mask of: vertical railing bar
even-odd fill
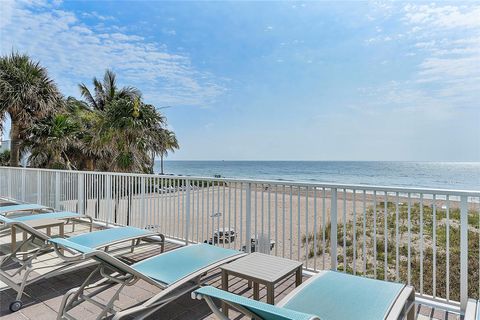
[[[446,300],[450,302],[450,249],[450,238],[449,234],[450,230],[449,225],[450,227],[450,202],[449,195],[447,195],[446,198]]]
[[[283,220],[282,227],[282,257],[285,257],[286,237],[286,204],[285,199],[286,191],[286,187],[287,186],[283,185],[282,200],[282,222]]]
[[[337,189],[332,187],[331,192],[331,233],[330,237],[331,241],[331,270],[337,271],[337,247],[338,235],[337,230],[338,224],[337,226],[338,221],[337,200]]]
[[[223,192],[222,199],[223,197],[222,205],[222,209],[223,213],[222,218],[223,238],[224,239],[222,242],[224,248],[225,246],[225,229],[226,211],[226,199],[225,201],[226,194],[226,190],[225,183],[223,183],[222,194]],[[219,234],[220,236],[220,233]]]
[[[37,204],[42,204],[42,200],[41,197],[42,193],[42,189],[41,180],[42,182],[41,175],[41,171],[38,170],[37,173]],[[79,211],[79,213],[84,213]]]
[[[420,294],[423,295],[424,293],[423,269],[424,259],[424,229],[423,231],[424,225],[424,212],[423,199],[424,195],[422,192],[420,195]]]
[[[111,223],[112,221],[112,205],[111,200],[112,192],[111,194],[112,188],[111,182],[112,183],[111,175],[105,175],[106,181],[105,185],[106,183],[105,189],[106,193],[105,197],[107,210],[106,219],[109,222],[107,223]]]
[[[306,198],[305,196],[306,201],[305,210],[306,214],[305,219],[306,241],[305,246],[306,244],[306,266],[308,269],[309,263],[309,217],[309,193],[310,191],[308,185],[306,188]]]
[[[230,238],[231,220],[231,187],[229,183],[228,190],[228,224],[229,236]],[[228,244],[228,248],[231,248],[231,242],[229,239]]]
[[[326,189],[322,187],[322,268],[325,269],[325,265],[326,241]]]
[[[357,253],[357,234],[356,236],[357,228],[356,205],[356,189],[353,189],[352,200],[353,220],[353,270],[353,274],[356,275],[356,267],[357,261],[356,263]]]
[[[297,261],[300,261],[301,249],[301,202],[301,195],[300,197],[301,192],[301,188],[299,186],[297,189]]]
[[[254,196],[254,236],[255,244],[257,244],[258,240],[258,232],[257,228],[258,222],[258,184],[255,183]]]
[[[219,231],[220,227],[220,219],[221,217],[224,222],[225,214],[224,210],[222,210],[221,215],[219,214],[217,218],[217,222],[215,230],[217,232],[218,240],[219,240],[218,243],[220,246],[220,239],[219,235],[220,235]],[[220,187],[220,181],[217,181],[217,213],[220,213],[220,197],[221,192]]]
[[[399,234],[399,192],[396,192],[395,217],[395,231],[396,239],[395,243],[396,251],[396,264],[395,268],[396,272],[396,282],[400,281],[399,268],[399,245],[400,241]]]
[[[210,237],[210,221],[211,217],[210,208],[210,183],[211,182],[207,181],[207,188],[208,190],[206,192],[207,196],[206,207],[207,212],[206,219],[206,227],[207,225],[206,232],[206,238],[207,242],[209,237]],[[213,243],[213,238],[212,241]]]
[[[363,207],[363,246],[362,250],[363,258],[363,274],[366,275],[367,269],[367,263],[366,258],[367,260],[366,247],[366,217],[367,219],[366,212],[366,190],[363,190],[363,195],[362,199]]]
[[[185,188],[186,188],[184,192],[185,196],[185,203],[184,207],[185,211],[185,244],[188,245],[189,243],[189,236],[191,212],[190,213],[191,208],[190,199],[191,194],[190,193],[190,180],[186,178],[185,183]]]
[[[317,240],[318,227],[317,224],[317,191],[318,193],[317,187],[314,187],[314,233],[314,244],[313,246],[314,262],[313,266],[314,265],[313,269],[316,270],[317,270],[317,245],[318,247]]]
[[[388,194],[385,190],[384,212],[384,280],[388,280],[388,251]]]
[[[466,195],[462,195],[460,198],[460,295],[461,313],[464,313],[467,305],[468,297],[468,211],[467,200],[468,200]]]
[[[264,224],[264,219],[265,215],[264,206],[264,194],[265,186],[263,183],[261,186],[261,235],[262,233],[261,238],[264,239],[264,231],[265,233]]]
[[[251,189],[252,185],[253,184],[249,183],[247,184],[246,197],[246,232],[245,245],[246,251],[247,253],[251,253]]]
[[[274,209],[275,221],[274,228],[275,226],[275,255],[278,256],[278,185],[275,185],[275,189],[274,200],[275,205]],[[283,223],[285,222],[284,220]]]
[[[373,244],[374,256],[373,260],[374,278],[377,278],[377,202],[376,197],[377,193],[376,189],[373,193]]]
[[[293,249],[293,207],[293,203],[292,199],[293,195],[293,186],[290,186],[290,253],[289,258],[292,259]]]
[[[432,256],[433,272],[432,278],[433,286],[433,292],[432,294],[435,299],[436,297],[436,280],[437,270],[436,251],[437,247],[436,240],[436,226],[437,222],[436,215],[436,194],[433,194],[432,207],[433,220],[432,227],[432,240],[433,258]]]
[[[240,219],[239,217],[240,228],[240,247],[242,246],[243,240],[243,190],[244,184],[242,183],[244,182],[240,183],[240,201],[239,206],[240,204],[239,210]]]
[[[347,252],[346,243],[346,235],[347,231],[346,227],[347,223],[346,218],[347,220],[346,213],[346,190],[344,187],[343,192],[343,214],[342,218],[343,226],[343,272],[346,272],[347,270],[347,261],[346,250]]]
[[[268,215],[268,219],[267,228],[268,228],[267,233],[268,237],[267,235],[269,245],[270,245],[271,237],[271,187],[273,186],[269,185],[268,188],[268,193],[267,197],[268,207],[267,211]],[[271,254],[270,250],[269,252],[268,250],[269,254]],[[277,245],[275,242],[275,246]]]
[[[197,217],[196,232],[196,242],[199,243],[200,238],[199,240],[200,221],[200,182],[198,179],[196,182],[196,188],[195,192],[196,196],[196,213]]]
[[[215,209],[215,193],[216,195],[215,186],[215,180],[212,187],[212,212],[210,216],[212,221],[212,223],[211,228],[212,226],[211,234],[212,244],[215,244],[215,217],[217,213]],[[217,196],[218,198],[218,195]]]
[[[409,191],[408,196],[408,210],[407,215],[408,223],[407,225],[408,229],[407,234],[408,232],[408,254],[407,261],[408,265],[407,265],[408,285],[412,284],[411,283],[411,194]]]

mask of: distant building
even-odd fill
[[[0,152],[2,152],[6,150],[10,150],[10,140],[0,140]]]

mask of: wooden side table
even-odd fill
[[[57,219],[37,219],[39,220],[25,221],[24,223],[32,228],[37,229],[46,228],[46,233],[49,237],[51,234],[51,227],[59,227],[59,235],[64,238],[64,227],[65,221]],[[11,228],[11,247],[12,253],[16,248],[16,227],[13,225]],[[23,231],[23,241],[27,240],[27,233]]]
[[[255,252],[221,267],[222,273],[222,289],[228,292],[229,283],[228,276],[234,276],[239,277],[247,280],[253,283],[253,293],[255,301],[259,299],[260,284],[265,285],[267,290],[267,303],[274,304],[274,294],[275,284],[284,279],[294,274],[296,278],[296,287],[302,283],[302,262],[295,261],[270,255]],[[222,302],[222,310],[228,317],[228,306]]]

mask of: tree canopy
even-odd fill
[[[53,81],[49,78],[45,69],[24,55],[13,54],[0,59],[0,127],[8,113],[12,121],[11,137],[12,141],[12,151],[9,158],[12,165],[18,165],[19,156],[14,157],[22,152],[29,155],[29,165],[37,167],[69,169],[148,173],[153,171],[154,160],[156,156],[161,156],[163,169],[163,157],[179,147],[175,134],[167,129],[166,117],[154,106],[144,102],[140,90],[132,86],[118,87],[116,73],[107,69],[102,80],[92,79],[93,90],[83,83],[79,85],[81,100],[71,97],[63,98]]]

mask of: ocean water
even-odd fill
[[[432,188],[474,190],[480,191],[480,162],[394,162],[372,161],[165,161],[164,170],[166,174],[203,177],[213,177],[217,175],[229,178],[237,178],[294,181],[331,183],[377,185],[407,187]],[[155,165],[155,172],[160,172],[160,164],[158,160]]]

